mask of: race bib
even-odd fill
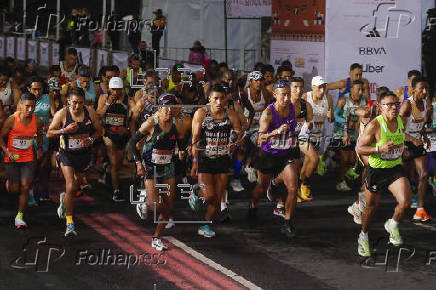
[[[220,146],[214,145],[206,145],[206,150],[205,152],[207,157],[212,157],[210,158],[222,156],[229,154],[229,152],[228,145],[218,145]]]
[[[390,151],[385,153],[381,153],[381,158],[382,160],[391,161],[396,160],[402,156],[404,150],[403,145],[403,144],[399,145],[398,145],[395,147]]]
[[[69,136],[68,141],[68,149],[72,150],[76,150],[81,149],[85,147],[83,143],[83,139],[87,138],[90,136],[87,134],[76,134],[78,135],[73,135]]]
[[[313,122],[313,133],[319,133],[323,131],[324,123],[325,122]]]
[[[163,150],[153,149],[152,153],[152,157],[151,159],[152,163],[156,164],[163,165],[171,163],[173,152],[172,150]]]
[[[108,125],[115,126],[119,127],[124,125],[124,115],[114,114],[108,113],[105,118],[105,123]]]
[[[30,148],[32,146],[33,142],[33,137],[25,136],[14,136],[13,142],[12,143],[12,147],[15,149],[22,150],[26,150]]]
[[[275,137],[271,139],[271,143],[270,148],[273,149],[282,150],[286,150],[290,148],[295,141],[295,137],[291,136],[287,136],[289,137],[285,137],[279,138],[281,137]]]

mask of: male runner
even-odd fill
[[[370,91],[369,84],[368,80],[362,77],[363,67],[359,63],[354,63],[350,66],[349,77],[346,79],[342,80],[331,83],[327,85],[327,91],[332,90],[339,89],[339,93],[338,100],[345,96],[347,94],[351,92],[352,85],[354,81],[359,80],[363,82],[363,89],[364,97],[367,102],[370,100]]]
[[[407,85],[399,88],[394,91],[394,92],[400,99],[404,101],[410,97],[408,96],[412,96],[413,94],[412,86],[412,82],[415,77],[421,77],[421,72],[417,70],[412,70],[408,72],[408,74]]]
[[[431,112],[431,104],[426,101],[429,90],[429,85],[427,80],[421,77],[415,77],[412,82],[413,94],[401,105],[400,115],[403,119],[407,120],[405,132],[406,134],[406,140],[405,145],[410,155],[407,161],[413,161],[418,175],[418,185],[417,189],[418,201],[418,206],[415,214],[412,220],[417,221],[426,222],[431,220],[431,218],[424,209],[424,200],[427,188],[427,180],[428,176],[427,167],[427,152],[424,146],[424,141],[428,147],[430,147],[430,143],[425,132],[424,125],[427,121]]]
[[[56,113],[50,126],[47,133],[48,138],[60,137],[60,149],[57,157],[57,161],[60,166],[66,182],[66,191],[60,195],[60,204],[57,211],[59,218],[66,218],[66,229],[65,236],[76,235],[73,218],[74,198],[83,177],[83,172],[88,166],[91,159],[91,146],[95,139],[99,138],[102,134],[102,129],[97,115],[93,109],[85,106],[85,94],[83,90],[79,88],[73,88],[69,94],[67,106]]]
[[[224,88],[220,85],[214,85],[211,89],[209,97],[209,103],[210,107],[200,108],[195,112],[192,123],[192,149],[193,163],[190,175],[194,178],[198,177],[199,184],[203,184],[205,187],[201,189],[201,194],[207,204],[207,209],[205,217],[205,221],[211,221],[215,214],[220,211],[220,204],[224,193],[227,187],[227,176],[231,164],[231,160],[229,155],[234,149],[231,138],[231,130],[233,129],[239,140],[241,133],[241,129],[238,115],[233,111],[226,109],[227,99]],[[198,230],[198,234],[210,238],[215,237],[215,232],[211,230],[208,224],[201,226]],[[196,193],[193,192],[189,199],[189,205],[194,210],[198,208],[200,200]]]
[[[369,156],[367,170],[365,179],[367,207],[363,215],[362,225],[362,229],[358,239],[358,252],[361,257],[371,257],[368,235],[369,226],[381,199],[381,195],[390,191],[396,199],[398,203],[395,209],[393,217],[385,222],[384,227],[390,236],[389,240],[395,246],[400,246],[403,242],[399,232],[398,225],[406,209],[410,207],[410,203],[411,191],[409,181],[404,175],[401,165],[405,136],[403,123],[401,118],[398,114],[401,103],[396,95],[391,91],[380,96],[380,104],[381,114],[369,123],[360,137],[357,149],[358,154],[365,156]]]
[[[253,196],[249,206],[248,221],[250,227],[256,227],[257,203],[262,195],[266,192],[271,179],[276,175],[284,181],[287,191],[283,199],[285,202],[285,223],[280,231],[287,237],[292,239],[295,235],[295,230],[291,221],[296,204],[296,195],[298,180],[297,172],[297,167],[293,160],[298,157],[292,146],[295,141],[293,141],[296,125],[295,112],[291,100],[291,91],[290,84],[283,80],[278,80],[275,84],[273,89],[275,101],[266,108],[262,114],[260,123],[258,144],[263,146],[259,157],[256,162],[259,183],[253,191]]]
[[[15,218],[15,226],[17,229],[28,226],[23,219],[23,213],[27,205],[29,197],[29,193],[33,180],[35,159],[34,156],[33,139],[36,134],[37,138],[37,159],[40,159],[42,155],[42,131],[43,123],[34,115],[35,105],[35,96],[30,93],[23,93],[17,111],[12,115],[7,118],[3,125],[0,138],[0,145],[5,153],[5,160],[4,158],[6,172],[8,179],[8,189],[10,193],[19,193],[19,201],[18,212]]]

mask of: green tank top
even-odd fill
[[[397,115],[397,124],[398,124],[396,132],[391,132],[388,127],[386,122],[382,115],[375,117],[379,123],[381,132],[380,139],[376,144],[372,144],[372,146],[382,146],[391,140],[395,146],[394,149],[389,152],[383,153],[371,154],[369,157],[369,165],[373,168],[392,168],[400,164],[401,164],[405,138],[404,127],[401,117]]]

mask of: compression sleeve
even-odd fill
[[[139,141],[145,137],[145,135],[144,135],[138,131],[136,131],[136,132],[130,139],[128,143],[128,149],[132,152],[133,156],[135,162],[141,161],[141,155],[139,151],[136,147],[136,145]]]
[[[344,123],[345,121],[345,119],[342,115],[343,109],[342,107],[335,106],[334,112],[334,116],[337,123]]]

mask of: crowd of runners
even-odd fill
[[[135,189],[145,187],[145,192],[133,207],[141,219],[151,218],[151,213],[159,213],[151,246],[160,251],[167,248],[160,237],[164,229],[173,227],[173,208],[175,197],[180,195],[178,184],[193,183],[188,193],[187,204],[194,212],[204,208],[204,224],[198,228],[198,234],[210,238],[215,236],[211,222],[218,218],[223,221],[232,219],[228,208],[229,193],[245,190],[240,180],[243,174],[254,187],[247,209],[247,226],[256,227],[258,202],[265,197],[275,204],[273,214],[283,218],[282,234],[291,240],[296,234],[294,218],[297,203],[312,201],[311,182],[314,175],[324,176],[326,170],[336,164],[340,173],[334,191],[351,191],[350,181],[362,180],[362,186],[354,203],[345,209],[362,228],[358,238],[358,254],[366,258],[371,255],[368,236],[369,227],[382,195],[392,194],[398,202],[393,215],[384,225],[394,246],[403,244],[398,225],[402,218],[424,223],[432,220],[423,207],[428,184],[435,190],[436,122],[436,101],[429,95],[429,83],[415,70],[410,71],[402,88],[378,87],[375,100],[371,100],[368,80],[362,77],[362,66],[356,63],[351,65],[343,80],[328,83],[323,76],[314,76],[309,85],[294,73],[291,62],[286,61],[275,71],[272,65],[258,63],[248,75],[240,75],[213,60],[208,63],[204,72],[186,74],[181,64],[174,65],[168,78],[142,66],[140,56],[130,55],[128,67],[103,66],[95,77],[88,66],[77,64],[77,51],[70,47],[64,61],[50,67],[48,78],[36,76],[35,67],[19,68],[13,63],[6,63],[0,70],[0,119],[2,127],[0,142],[7,176],[6,189],[18,195],[18,210],[15,220],[16,228],[28,227],[23,216],[27,207],[49,199],[49,180],[54,177],[65,179],[65,191],[59,194],[58,217],[66,220],[65,236],[77,235],[73,219],[75,199],[90,187],[86,178],[91,167],[100,173],[99,181],[112,187],[112,201],[125,202],[129,194],[120,187],[119,176],[124,164],[129,162],[136,165],[132,173]],[[411,207],[417,209],[412,218],[406,210]],[[339,95],[336,101],[329,93],[337,90]]]

